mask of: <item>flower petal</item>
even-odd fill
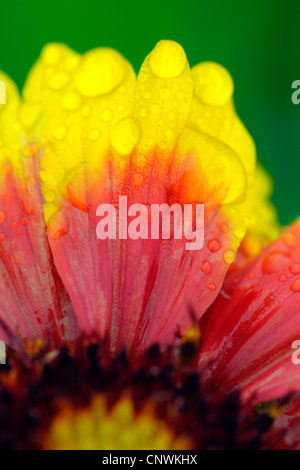
[[[16,87],[9,78],[1,74],[0,78],[5,82],[7,91],[7,104],[0,107],[0,120],[1,124],[0,137],[1,142],[0,155],[1,177],[0,204],[0,305],[1,338],[9,344],[20,347],[16,340],[22,343],[42,339],[51,347],[56,346],[73,334],[72,317],[68,296],[54,266],[47,237],[42,208],[42,199],[38,181],[39,164],[38,159],[38,148],[33,144],[28,143],[24,129],[19,123],[20,101]],[[68,313],[68,325],[66,317]]]
[[[229,274],[218,298],[206,314],[202,321],[203,342],[200,361],[201,367],[207,366],[204,375],[208,386],[218,387],[223,390],[242,388],[245,400],[254,395],[257,403],[277,398],[300,388],[300,376],[299,371],[292,361],[292,343],[300,337],[300,310],[299,306],[300,284],[300,221],[284,232],[277,241],[264,250],[260,256],[240,270],[235,270]]]

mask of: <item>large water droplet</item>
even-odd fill
[[[212,267],[211,263],[207,260],[203,262],[201,269],[203,273],[208,275],[209,274],[212,272]]]
[[[207,286],[209,290],[214,291],[216,291],[216,284],[214,283],[209,283]]]
[[[111,137],[112,141],[112,145],[117,152],[122,155],[129,155],[136,146],[140,137],[140,129],[138,125],[133,118],[126,118],[118,123],[113,129]],[[135,161],[138,161],[137,156]]]
[[[289,269],[292,274],[300,274],[300,265],[299,263],[295,263],[291,265]]]
[[[216,238],[211,240],[208,243],[208,249],[212,252],[216,252],[220,250],[222,246],[221,242],[217,239]]]
[[[235,257],[235,253],[231,250],[226,250],[228,251],[225,251],[223,255],[223,259],[226,264],[230,264],[234,261]]]
[[[297,293],[300,292],[300,278],[293,280],[290,286],[290,288],[293,292]]]
[[[75,81],[77,88],[84,96],[93,97],[109,93],[115,89],[122,81],[124,76],[125,62],[124,58],[116,51],[111,49],[102,48],[92,50],[85,54],[83,58],[76,74]]]
[[[153,50],[150,54],[149,59],[150,66],[154,74],[160,77],[165,78],[170,78],[175,77],[181,74],[185,68],[187,64],[186,56],[184,51],[182,47],[177,43],[172,41],[160,41]]]
[[[196,85],[195,92],[196,96],[202,100],[205,103],[209,105],[222,106],[226,104],[232,96],[233,92],[233,81],[228,71],[222,66],[216,63],[208,62],[204,62],[192,68],[192,77]]]

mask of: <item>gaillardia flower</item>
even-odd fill
[[[29,75],[21,97],[12,81],[2,73],[0,79],[6,84],[7,104],[0,106],[0,337],[10,348],[7,366],[0,368],[0,446],[4,448],[197,449],[298,448],[300,371],[292,360],[292,343],[300,337],[300,222],[283,232],[276,242],[280,229],[269,196],[271,191],[268,177],[260,167],[256,170],[256,154],[253,142],[234,110],[232,76],[220,65],[206,61],[190,69],[183,48],[173,41],[160,41],[145,60],[137,77],[129,63],[116,51],[105,48],[93,50],[82,56],[59,44],[47,45]],[[188,207],[195,204],[204,204],[204,243],[201,249],[187,250],[184,237],[144,236],[141,225],[150,225],[152,213],[142,214],[139,207]],[[111,237],[109,226],[103,238],[96,236],[100,205],[113,207],[118,226],[123,219],[118,204],[123,196],[136,214],[135,236]]]

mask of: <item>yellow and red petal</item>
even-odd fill
[[[81,57],[60,44],[47,46],[25,85],[25,105],[28,109],[43,110],[28,131],[36,143],[44,145],[41,160],[41,178],[43,183],[44,211],[51,248],[56,266],[70,296],[81,329],[87,333],[110,334],[112,352],[124,347],[136,351],[159,339],[162,343],[171,341],[176,331],[184,332],[191,323],[190,305],[199,319],[216,297],[251,218],[254,177],[255,149],[251,139],[236,115],[232,101],[232,82],[228,72],[217,64],[204,64],[190,71],[184,51],[178,44],[171,41],[161,41],[146,59],[136,80],[130,64],[114,50],[97,48]],[[106,203],[117,205],[119,197],[127,195],[129,204],[205,203],[205,244],[201,251],[186,251],[184,240],[98,240],[96,236],[96,211],[99,204]]]
[[[200,361],[201,367],[205,367],[204,378],[208,386],[218,387],[222,390],[243,389],[244,399],[254,398],[257,403],[275,399],[300,389],[300,375],[297,367],[292,361],[292,343],[300,338],[300,311],[299,306],[300,284],[300,222],[298,221],[281,235],[279,239],[263,251],[261,255],[238,271],[234,270],[227,277],[220,295],[208,311],[202,321],[203,342]]]
[[[49,347],[57,346],[71,335],[72,314],[68,295],[62,284],[54,265],[47,237],[46,226],[43,217],[43,202],[39,182],[39,147],[27,140],[26,132],[20,121],[21,104],[17,89],[7,76],[1,75],[1,79],[6,83],[7,103],[0,107],[0,235],[0,323],[1,339],[16,347],[21,347],[41,338]]]

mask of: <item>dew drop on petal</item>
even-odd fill
[[[146,157],[142,154],[138,154],[133,156],[132,161],[135,166],[142,168],[146,165],[147,161]]]
[[[178,43],[171,41],[160,41],[151,53],[149,57],[149,61],[152,71],[156,76],[164,78],[170,78],[175,77],[181,74],[186,67],[187,61],[185,53],[182,47]]]
[[[132,181],[133,185],[138,186],[142,184],[143,183],[143,179],[144,179],[142,174],[138,173],[136,173],[132,175]]]
[[[226,250],[228,251],[225,251],[223,255],[223,259],[226,264],[230,264],[234,261],[235,257],[235,253],[231,250]]]
[[[101,135],[101,131],[99,129],[95,128],[96,129],[91,130],[89,134],[89,139],[93,141],[95,141],[99,139]]]
[[[285,274],[281,274],[280,276],[279,274],[278,281],[282,283],[287,281],[287,275]]]
[[[290,286],[291,291],[295,292],[296,293],[300,292],[300,278],[293,280]]]
[[[284,242],[287,246],[291,247],[295,246],[297,242],[297,238],[295,234],[292,232],[285,232],[284,234],[283,232],[282,238]]]
[[[123,81],[125,69],[125,62],[123,57],[118,52],[111,49],[99,48],[87,52],[83,57],[75,77],[75,82],[78,90],[83,96],[94,97],[112,92]]]
[[[170,97],[171,93],[171,91],[168,87],[164,87],[159,90],[159,94],[162,99],[166,99]]]
[[[289,267],[290,272],[293,274],[300,274],[300,265],[299,263],[295,263]]]
[[[4,242],[6,238],[5,234],[4,233],[0,233],[0,243]]]
[[[19,220],[19,221],[22,226],[26,226],[28,223],[28,218],[26,217],[21,217]]]
[[[228,225],[224,223],[221,225],[221,232],[226,233],[228,233],[229,229]]]
[[[211,240],[208,243],[208,249],[212,252],[216,252],[220,250],[222,246],[221,242],[217,239],[216,238]]]
[[[111,138],[113,147],[119,154],[124,155],[129,155],[136,146],[139,140],[140,136],[140,129],[138,125],[133,118],[127,118],[122,120],[113,128]]]
[[[209,290],[214,291],[216,291],[216,284],[214,283],[209,283],[207,286]]]
[[[216,63],[208,62],[203,62],[192,68],[192,76],[195,83],[195,95],[205,103],[209,105],[218,106],[222,106],[226,104],[232,96],[234,87],[232,78],[228,71],[222,66]]]
[[[210,274],[212,271],[212,267],[211,263],[207,260],[205,260],[202,265],[201,269],[204,274]]]
[[[4,210],[0,210],[0,223],[2,223],[6,220],[7,216],[7,212]]]
[[[55,199],[55,195],[54,191],[48,190],[50,191],[45,192],[44,197],[44,199],[48,202],[53,202]]]
[[[280,251],[275,251],[270,253],[264,258],[264,259],[262,263],[262,270],[264,274],[272,274],[278,271],[282,265],[282,262],[287,260],[288,258],[285,253],[284,253]]]

